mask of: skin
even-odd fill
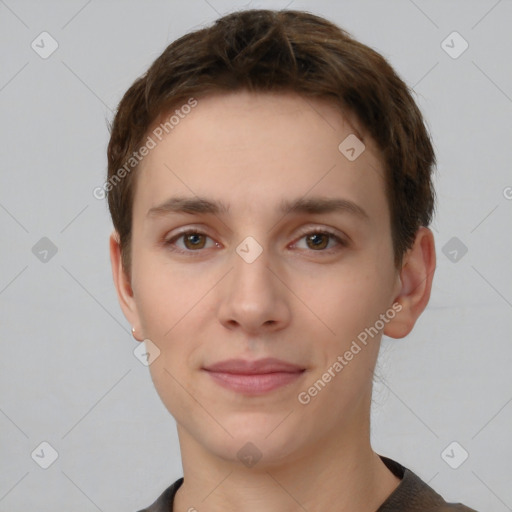
[[[371,448],[369,431],[372,379],[382,333],[395,338],[406,336],[428,303],[435,265],[434,241],[430,229],[420,227],[413,247],[406,253],[401,269],[394,267],[389,210],[379,152],[370,137],[362,137],[366,148],[356,160],[350,162],[337,148],[348,135],[363,133],[356,120],[327,101],[306,99],[292,93],[260,94],[241,92],[198,98],[198,104],[142,161],[134,201],[131,276],[122,268],[117,234],[113,232],[110,243],[113,276],[121,307],[138,340],[150,339],[161,351],[149,368],[158,394],[177,423],[185,479],[175,498],[174,510],[225,511],[328,511],[335,502],[337,511],[374,512],[400,483]],[[261,396],[248,396],[220,387],[201,367],[230,358],[256,359],[273,356],[306,368],[300,379]],[[308,390],[366,328],[372,326],[395,302],[402,309],[306,406],[298,401],[298,393]],[[314,197],[349,199],[365,211],[367,218],[348,212],[284,214],[278,211],[281,200]],[[148,211],[173,196],[200,197],[222,201],[230,207],[226,213],[172,213],[148,216]],[[235,250],[250,235],[262,247],[262,254],[249,264]],[[263,456],[253,467],[245,467],[236,454],[250,440]],[[166,245],[183,227],[206,234],[190,240],[183,236]],[[320,234],[312,244],[306,234],[329,229],[347,243]]]

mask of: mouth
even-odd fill
[[[305,371],[303,367],[273,358],[267,358],[265,359],[251,361],[239,359],[233,359],[210,365],[201,369],[208,373],[214,382],[223,387],[242,394],[251,395],[263,394],[278,389],[299,379]]]
[[[207,371],[214,381],[221,386],[236,392],[249,395],[254,395],[266,393],[282,387],[295,381],[300,378],[305,370],[297,372],[277,372],[261,374],[240,374],[217,372]]]

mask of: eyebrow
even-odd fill
[[[293,213],[296,214],[322,214],[329,213],[344,212],[352,214],[363,219],[368,219],[369,217],[365,210],[357,204],[350,200],[339,198],[312,197],[310,198],[299,198],[291,201],[287,200],[280,201],[279,212],[283,214]],[[159,205],[149,209],[147,213],[147,217],[157,217],[175,213],[202,214],[211,214],[215,215],[229,213],[229,206],[221,201],[208,199],[201,197],[171,197]]]

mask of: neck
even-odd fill
[[[259,463],[249,468],[239,462],[218,457],[196,442],[185,429],[178,425],[178,431],[183,462],[184,482],[175,496],[174,511],[181,512],[196,510],[202,512],[264,512],[294,512],[298,511],[323,512],[335,510],[339,512],[375,512],[397,486],[400,481],[384,464],[378,455],[371,449],[369,437],[369,418],[365,420],[324,438],[284,459],[265,464]]]

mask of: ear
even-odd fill
[[[129,277],[122,264],[121,253],[118,233],[114,230],[110,236],[110,256],[113,278],[119,302],[124,315],[136,331],[131,334],[139,341],[143,341],[143,336],[140,340],[141,333],[139,317],[133,291]],[[140,337],[135,337],[137,333]]]
[[[420,227],[417,231],[414,244],[405,255],[398,279],[398,286],[399,290],[394,300],[396,315],[385,327],[384,334],[393,338],[403,338],[412,330],[417,320],[426,307],[429,301],[436,262],[434,238],[431,230],[425,227]]]

